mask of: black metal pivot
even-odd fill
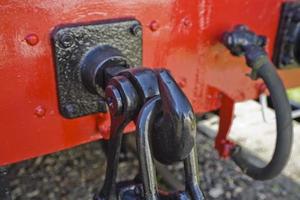
[[[255,80],[258,78],[262,79],[268,88],[274,108],[276,116],[276,125],[277,131],[276,146],[271,161],[266,166],[262,167],[257,166],[248,160],[246,155],[240,147],[236,148],[232,154],[232,158],[236,163],[246,174],[255,179],[262,180],[270,179],[278,175],[282,170],[288,161],[291,150],[293,137],[293,131],[291,114],[291,110],[284,86],[278,74],[274,65],[268,57],[264,49],[265,41],[262,36],[258,36],[247,27],[243,25],[239,25],[231,32],[225,33],[223,40],[224,45],[235,55],[245,55],[247,65],[252,69],[251,78]]]
[[[136,121],[137,129],[137,145],[139,154],[138,155],[140,164],[142,180],[143,184],[144,194],[142,199],[156,200],[157,199],[164,200],[164,199],[168,200],[172,199],[177,200],[204,200],[204,197],[202,193],[198,184],[198,163],[195,150],[197,148],[194,146],[187,157],[183,159],[184,163],[184,167],[186,187],[186,191],[178,191],[170,193],[159,193],[157,189],[155,169],[154,170],[153,163],[150,148],[149,136],[152,134],[151,129],[159,112],[163,100],[158,96],[148,101],[142,108]],[[196,130],[191,130],[192,134],[196,134]],[[154,149],[155,147],[151,148]]]
[[[121,196],[132,195],[129,185],[122,183],[118,184],[123,187],[117,187],[116,179],[122,135],[122,130],[129,121],[135,120],[137,128],[137,143],[142,180],[139,182],[134,181],[130,182],[132,188],[140,188],[142,192],[139,194],[141,199],[161,199],[173,197],[175,199],[185,196],[187,200],[190,195],[195,199],[202,199],[203,196],[198,185],[197,170],[197,160],[193,150],[195,141],[194,140],[196,133],[194,113],[189,102],[176,83],[166,70],[158,70],[156,71],[145,68],[137,69],[123,69],[109,80],[105,88],[106,97],[112,118],[112,124],[111,137],[109,144],[107,171],[104,185],[100,193],[94,199],[116,199]],[[175,193],[168,195],[159,194],[156,185],[155,172],[152,160],[152,152],[157,152],[153,156],[164,161],[167,160],[168,164],[178,161],[184,161],[187,180],[186,181],[187,192]],[[171,158],[165,159],[166,153],[173,153]],[[152,139],[150,144],[149,136]],[[160,122],[165,120],[165,123]],[[104,69],[105,72],[108,68]]]
[[[119,72],[122,70],[129,68],[127,59],[122,56],[119,50],[107,45],[101,45],[103,46],[98,46],[87,53],[85,57],[82,60],[80,65],[82,82],[88,90],[92,93],[100,95],[103,89],[104,85],[107,85],[107,80],[111,79],[114,74],[109,77],[106,76],[110,75],[104,72]],[[112,69],[115,71],[110,70]]]
[[[162,111],[162,115],[156,118],[152,132],[151,136],[153,149],[153,154],[156,159],[161,162],[165,164],[171,164],[177,161],[181,161],[185,159],[189,154],[194,146],[195,140],[194,140],[196,133],[196,122],[192,107],[190,103],[187,98],[179,88],[174,79],[165,71],[159,71],[157,74],[159,88],[162,105],[161,107]]]

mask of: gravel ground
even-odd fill
[[[105,156],[103,153],[100,142],[89,143],[76,148],[49,155],[7,166],[8,174],[6,178],[8,179],[12,197],[15,200],[40,200],[38,199],[61,200],[91,200],[94,193],[99,190],[103,182],[105,169]],[[280,176],[273,180],[264,182],[254,181],[241,173],[241,172],[231,160],[220,160],[213,147],[212,140],[198,133],[198,151],[201,179],[201,187],[207,199],[212,199],[261,200],[265,199],[270,200],[285,199],[296,200],[300,199],[300,186],[286,177]],[[138,171],[138,162],[130,152],[128,156],[129,162],[120,162],[119,169],[119,180],[132,179]],[[169,169],[178,179],[182,179],[180,164]]]

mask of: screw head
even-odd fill
[[[61,45],[65,48],[71,47],[74,43],[74,39],[72,34],[70,33],[64,33],[59,37],[59,41]]]
[[[75,106],[71,104],[68,104],[64,106],[63,109],[63,113],[66,113],[64,114],[68,116],[71,117],[76,114],[76,107]]]
[[[137,24],[136,24],[132,26],[130,30],[131,30],[131,32],[134,36],[138,37],[142,36],[142,29],[141,25]]]

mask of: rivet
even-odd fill
[[[191,27],[192,25],[191,21],[190,20],[188,17],[185,17],[183,20],[183,25],[187,28]]]
[[[44,107],[40,105],[41,106],[37,106],[35,109],[35,114],[37,117],[41,117],[45,116],[46,112],[46,111],[45,107]]]
[[[160,27],[159,23],[155,20],[154,20],[150,23],[149,27],[151,31],[157,31]]]
[[[35,34],[30,34],[26,36],[25,39],[26,43],[31,46],[36,46],[34,45],[38,44],[39,40],[39,37]]]

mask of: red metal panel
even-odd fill
[[[59,114],[57,102],[54,64],[50,41],[50,34],[56,25],[68,23],[78,23],[116,18],[133,17],[141,21],[144,30],[144,65],[151,67],[168,67],[182,87],[192,102],[196,112],[206,112],[220,107],[222,92],[237,102],[256,97],[258,93],[257,83],[251,81],[244,74],[249,71],[242,59],[232,57],[219,41],[221,34],[236,24],[243,23],[248,25],[258,33],[268,36],[269,41],[268,50],[272,52],[278,21],[280,8],[282,0],[256,0],[240,1],[218,0],[154,0],[150,1],[138,0],[45,0],[17,1],[11,0],[3,0],[0,4],[0,85],[0,131],[0,165],[5,164],[56,151],[101,138],[106,131],[99,132],[97,115],[90,116],[71,120],[65,119]],[[287,79],[291,74],[300,76],[300,70],[286,71],[283,77]],[[294,79],[287,84],[294,85],[300,85],[300,79]],[[100,120],[100,127],[106,123]]]

